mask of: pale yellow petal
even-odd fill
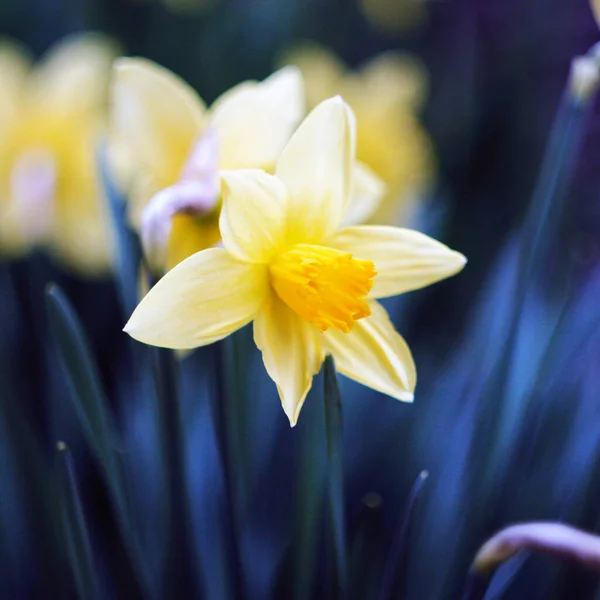
[[[124,170],[131,171],[138,202],[143,203],[159,190],[175,183],[179,178],[183,167],[195,143],[203,130],[205,109],[202,101],[192,88],[173,73],[148,60],[136,58],[125,58],[117,61],[114,66],[111,90],[111,142],[118,150],[113,153],[125,163]],[[134,212],[140,216],[143,206]]]
[[[435,171],[435,158],[432,144],[426,132],[412,113],[398,105],[394,108],[377,110],[371,101],[367,101],[367,105],[359,106],[353,104],[357,117],[358,128],[357,135],[357,158],[370,166],[388,184],[388,194],[380,206],[374,223],[389,224],[398,224],[392,219],[402,213],[403,203],[414,194],[420,195],[430,183]]]
[[[283,244],[286,226],[285,213],[286,190],[282,182],[276,177],[259,170],[247,170],[227,171],[222,174],[222,187],[223,203],[219,224],[224,245],[232,255],[241,260],[256,263],[267,263]]]
[[[269,290],[266,268],[239,262],[229,255],[225,249],[213,248],[192,255],[166,274],[142,300],[132,315],[124,330],[137,340],[151,345],[179,349],[199,347],[223,338],[250,322],[255,316],[264,302]]]
[[[108,84],[111,65],[119,53],[119,45],[109,37],[93,33],[85,33],[66,37],[51,48],[35,69],[31,90],[35,103],[46,110],[61,115],[85,114],[90,112],[95,113],[106,108],[108,97]]]
[[[0,42],[0,196],[0,254],[19,254],[26,249],[25,240],[18,225],[18,212],[15,207],[10,205],[10,189],[11,169],[14,158],[14,132],[20,125],[20,117],[26,95],[25,90],[30,71],[31,61],[25,50],[15,42],[4,38]]]
[[[104,205],[99,203],[105,201],[98,196],[98,204],[94,207],[87,207],[84,211],[82,206],[77,203],[76,199],[71,199],[70,210],[61,210],[57,212],[50,242],[50,251],[64,265],[82,277],[106,277],[110,272],[114,259],[114,250],[112,234]]]
[[[350,200],[343,222],[345,226],[364,224],[375,213],[387,191],[387,187],[383,180],[369,167],[360,161],[356,161],[353,172],[352,190]]]
[[[340,97],[335,97],[321,103],[313,110],[299,127],[284,150],[277,165],[276,174],[285,184],[288,192],[287,212],[288,234],[288,243],[320,243],[339,228],[348,205],[355,151],[355,126],[353,112]]]
[[[427,95],[428,87],[428,80],[425,68],[416,57],[408,53],[389,51],[381,54],[370,60],[361,67],[359,74],[365,95],[369,96],[370,100],[376,104],[379,110],[388,107],[398,108],[398,104],[411,109],[420,109]]]
[[[293,67],[287,67],[278,71],[262,82],[245,82],[231,89],[218,99],[211,109],[212,117],[211,122],[218,132],[221,167],[227,169],[260,168],[272,171],[282,150],[305,113],[305,104],[302,78],[299,70]]]
[[[452,250],[445,245],[426,235],[413,230],[384,226],[359,226],[345,229],[333,237],[328,243],[331,247],[352,253],[356,258],[373,261],[377,273],[370,296],[374,298],[387,297],[422,288],[449,277],[461,271],[466,263],[466,258],[458,252]]]
[[[15,42],[4,39],[0,41],[0,144],[6,135],[8,129],[16,117],[23,100],[23,91],[31,66],[31,59],[24,49]]]
[[[27,253],[31,248],[22,230],[22,221],[16,206],[10,203],[0,202],[0,256],[13,258],[21,255]]]
[[[331,329],[322,334],[324,347],[334,356],[337,371],[362,384],[399,400],[411,402],[416,383],[416,370],[409,347],[404,340],[395,330],[384,308],[375,301],[370,301],[371,316],[358,320],[350,333],[346,334],[340,331]]]
[[[214,246],[221,240],[218,222],[218,216],[216,212],[203,216],[196,216],[183,213],[175,214],[171,219],[171,229],[166,250],[166,270],[169,270],[193,254]]]
[[[254,339],[257,347],[261,350],[266,371],[276,384],[284,410],[292,427],[296,424],[301,408],[312,385],[313,376],[319,371],[323,358],[317,339],[315,330],[292,311],[273,293],[269,301],[265,304],[254,321]]]
[[[341,92],[341,81],[347,68],[340,59],[324,47],[314,42],[303,42],[291,48],[283,54],[280,60],[280,64],[294,65],[299,68],[303,76],[308,106],[312,108],[322,101]]]
[[[114,256],[113,247],[112,226],[107,201],[104,196],[98,173],[95,150],[97,143],[95,124],[86,120],[76,127],[74,118],[70,123],[71,129],[64,127],[61,140],[69,142],[55,155],[58,160],[57,183],[54,199],[50,201],[54,217],[51,226],[50,250],[63,264],[82,275],[93,277],[106,276],[110,271]]]

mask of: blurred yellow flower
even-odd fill
[[[95,154],[97,137],[105,124],[108,80],[111,65],[118,53],[116,45],[108,39],[96,34],[82,34],[61,40],[34,68],[26,52],[15,44],[5,41],[0,44],[0,253],[16,256],[35,246],[44,245],[60,260],[80,274],[99,275],[107,272],[112,260],[110,231],[103,196],[97,176]]]
[[[145,59],[120,59],[114,67],[111,120],[112,161],[121,180],[128,179],[125,183],[130,202],[130,214],[133,225],[140,231],[145,252],[152,267],[158,271],[171,268],[194,252],[213,246],[220,238],[218,224],[220,205],[220,171],[224,169],[257,168],[272,170],[281,151],[305,113],[304,91],[300,73],[294,66],[282,69],[261,83],[248,81],[236,86],[218,98],[209,111],[194,90],[173,73]]]
[[[359,0],[359,7],[365,18],[378,30],[386,34],[391,35],[397,34],[404,31],[416,28],[424,23],[427,17],[427,13],[426,0]]]
[[[340,372],[361,383],[403,401],[412,401],[417,375],[408,345],[394,329],[385,310],[376,300],[423,287],[459,272],[465,264],[465,256],[418,232],[386,226],[358,226],[341,229],[350,198],[355,156],[354,116],[348,106],[337,96],[318,105],[298,128],[280,156],[273,175],[254,169],[223,172],[223,208],[219,219],[224,248],[213,248],[196,253],[167,273],[139,304],[124,330],[143,343],[172,348],[191,348],[206,345],[225,337],[254,320],[254,340],[262,353],[266,370],[276,384],[286,414],[293,427],[306,396],[327,352],[333,355]]]
[[[424,70],[412,57],[402,53],[388,52],[375,57],[355,72],[349,72],[341,60],[324,48],[314,43],[303,43],[286,53],[281,62],[298,66],[303,74],[308,105],[312,107],[327,97],[340,93],[354,110],[357,120],[357,158],[386,183],[388,189],[381,203],[370,201],[360,203],[360,197],[353,204],[351,221],[358,222],[360,218],[376,223],[397,224],[407,220],[407,212],[423,193],[434,173],[434,158],[431,142],[416,116],[424,101],[427,85]]]

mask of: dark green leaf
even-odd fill
[[[62,490],[62,520],[69,561],[74,576],[79,597],[88,600],[98,600],[102,597],[87,525],[76,479],[73,461],[68,448],[63,442],[58,442],[57,446]]]

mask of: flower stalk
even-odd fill
[[[323,366],[326,449],[328,470],[327,479],[327,500],[332,562],[331,593],[329,597],[338,600],[343,600],[347,594],[347,550],[344,502],[343,476],[342,433],[342,406],[333,356],[329,355],[325,358]]]
[[[298,428],[301,433],[299,466],[297,487],[299,491],[295,505],[296,518],[293,532],[294,546],[292,557],[293,600],[308,600],[314,597],[314,587],[317,564],[314,549],[319,542],[320,525],[323,513],[323,503],[324,489],[322,456],[323,452],[324,433],[323,412],[314,410],[314,406],[309,406],[306,419]],[[311,398],[317,399],[315,390],[309,394],[309,405]]]
[[[163,596],[190,597],[194,595],[196,587],[194,571],[194,547],[190,537],[192,528],[184,459],[184,438],[181,423],[177,377],[178,370],[173,354],[170,350],[159,348],[151,348],[158,405],[158,416],[160,427],[165,475],[166,533],[167,531],[166,559]]]
[[[212,350],[214,369],[214,389],[211,395],[211,406],[216,439],[223,475],[224,486],[225,518],[224,526],[225,530],[227,554],[231,558],[228,567],[232,597],[243,599],[244,579],[242,559],[239,545],[240,533],[240,500],[243,490],[236,484],[238,480],[234,472],[243,465],[235,463],[235,444],[237,430],[236,426],[239,416],[236,412],[235,401],[232,386],[228,385],[235,376],[232,368],[231,355],[225,345],[229,340],[213,345]]]

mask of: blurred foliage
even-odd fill
[[[422,120],[434,144],[439,170],[436,184],[416,223],[470,258],[463,275],[387,305],[413,350],[420,374],[415,403],[409,407],[341,379],[343,433],[332,429],[330,373],[322,373],[295,429],[290,430],[271,383],[262,370],[248,330],[175,363],[172,356],[133,343],[120,332],[132,305],[131,274],[137,272],[136,247],[112,188],[108,193],[120,242],[117,281],[85,282],[65,272],[43,253],[0,265],[0,576],[6,598],[301,598],[342,597],[332,580],[346,569],[348,598],[460,598],[475,551],[497,528],[526,519],[554,519],[596,532],[600,526],[600,405],[597,397],[600,318],[597,299],[600,293],[599,120],[597,104],[587,112],[561,99],[571,58],[584,52],[600,38],[587,1],[539,0],[442,0],[426,3],[427,17],[417,29],[380,30],[349,0],[222,0],[199,11],[172,11],[163,3],[120,0],[4,0],[0,5],[0,32],[24,43],[37,57],[66,34],[90,28],[115,36],[129,54],[150,57],[181,75],[209,102],[238,81],[268,76],[285,49],[301,38],[325,45],[352,67],[390,48],[414,53],[429,71],[430,90]],[[597,598],[598,578],[552,559],[518,555],[496,571],[485,598]],[[49,281],[61,286],[48,293],[48,314],[43,294]],[[322,388],[330,399],[325,413]]]

